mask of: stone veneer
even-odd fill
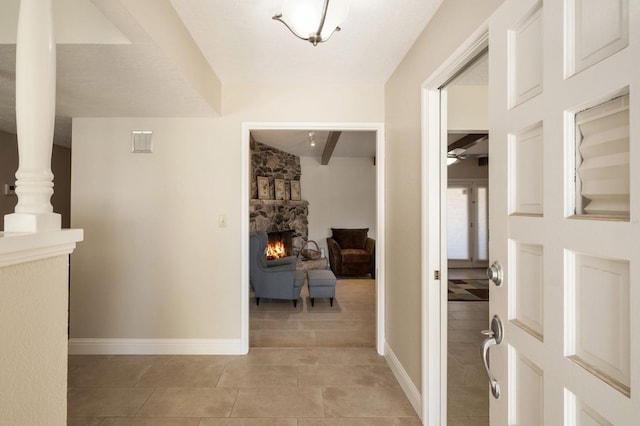
[[[260,176],[268,177],[270,188],[270,198],[274,200],[274,179],[285,179],[286,194],[285,198],[290,200],[290,188],[289,181],[294,180],[300,180],[301,174],[301,166],[299,157],[255,141],[255,145],[251,152],[251,199],[258,199],[257,184],[256,179]]]
[[[296,256],[308,238],[308,201],[290,201],[290,180],[300,180],[301,172],[300,158],[296,156],[261,143],[256,142],[251,152],[251,197],[249,209],[250,213],[250,232],[263,231],[267,232],[294,231],[293,240],[293,251]],[[256,178],[260,176],[269,177],[271,200],[262,200],[258,199]],[[274,179],[285,179],[285,200],[274,200]]]
[[[269,232],[285,231],[289,230],[294,231],[293,240],[293,249],[294,255],[298,255],[304,244],[308,238],[308,201],[258,200],[252,199],[249,206],[250,216],[250,232],[262,231]]]

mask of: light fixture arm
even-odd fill
[[[285,25],[288,30],[295,36],[300,39],[305,41],[309,41],[309,38],[305,38],[296,33],[282,18],[283,15],[281,13],[273,16],[272,19],[280,22],[284,25]]]
[[[329,0],[325,0],[323,4],[323,8],[320,22],[317,30],[315,34],[315,37],[319,38],[319,42],[322,42],[321,33],[323,29],[325,23],[327,11],[328,9]],[[318,44],[314,43],[314,46]]]
[[[334,33],[342,29],[338,26],[330,33],[326,39],[323,39],[321,34],[324,27],[325,22],[329,4],[329,0],[324,0],[322,13],[320,21],[318,28],[315,33],[311,33],[308,37],[304,37],[300,35],[288,24],[282,19],[283,17],[282,13],[274,15],[271,19],[281,22],[294,35],[299,39],[311,42],[315,47],[319,43],[329,40]]]

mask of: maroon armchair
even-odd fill
[[[362,275],[371,274],[371,278],[375,280],[375,240],[367,236],[368,228],[355,229],[331,228],[332,232],[332,236],[327,239],[327,243],[331,270],[337,275]]]

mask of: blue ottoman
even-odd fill
[[[309,296],[311,301],[311,306],[314,307],[314,298],[330,298],[330,305],[333,306],[333,302],[335,295],[336,278],[331,270],[311,270],[307,271],[308,279]]]

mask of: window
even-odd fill
[[[577,113],[575,117],[576,163],[575,186],[575,214],[581,216],[628,219],[630,215],[629,142],[629,95],[626,94]]]

